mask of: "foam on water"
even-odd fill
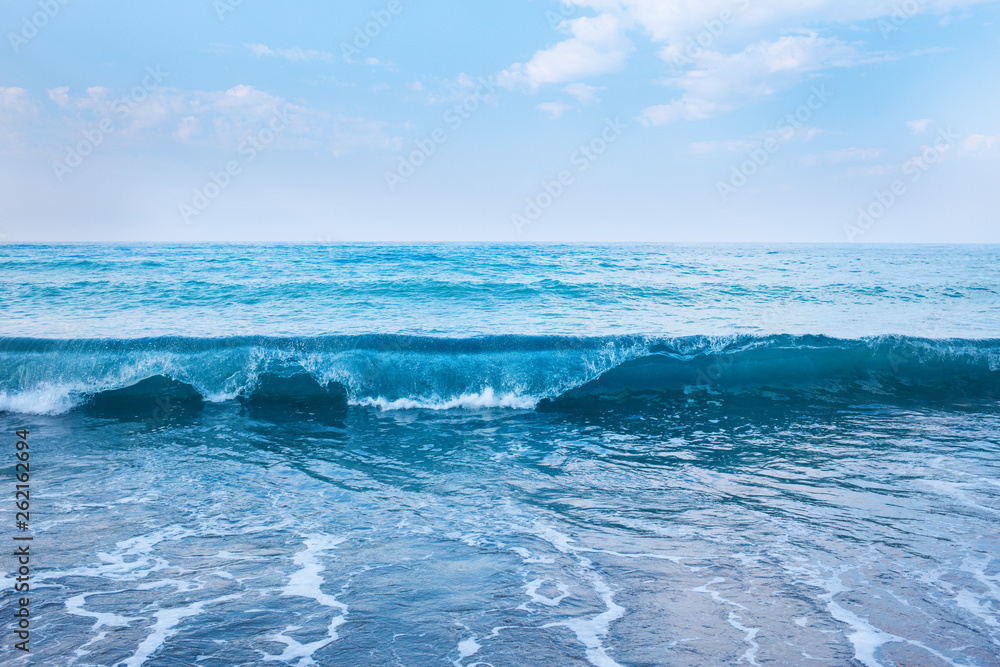
[[[983,592],[978,594],[966,588],[961,589],[955,596],[956,602],[960,607],[970,612],[987,625],[994,628],[1000,628],[1000,578],[1000,573],[990,576],[986,571],[992,564],[992,560],[989,555],[973,557],[970,553],[962,560],[961,571],[971,574],[975,580],[982,588]],[[995,644],[1000,647],[1000,638],[992,638]]]
[[[67,613],[78,616],[95,618],[95,622],[91,629],[95,634],[91,639],[73,651],[78,660],[90,654],[89,647],[104,641],[110,632],[102,628],[121,628],[128,627],[132,622],[144,620],[140,617],[127,617],[109,612],[91,612],[83,608],[88,596],[106,594],[105,592],[94,591],[77,595],[67,599],[65,603]],[[123,591],[113,591],[109,594],[115,594]]]
[[[556,607],[571,594],[567,585],[561,581],[554,581],[546,578],[544,579],[536,579],[528,583],[525,587],[525,593],[531,598],[530,602],[524,603],[517,608],[527,611],[531,604],[540,604],[551,607]],[[551,581],[559,592],[558,596],[550,598],[538,593],[539,589]]]
[[[316,664],[312,657],[315,652],[338,640],[339,635],[336,629],[346,621],[348,607],[334,596],[321,591],[325,580],[321,575],[325,568],[319,561],[319,557],[344,542],[347,538],[322,535],[308,537],[304,542],[306,548],[296,554],[293,560],[300,569],[293,574],[282,591],[283,596],[301,597],[314,600],[323,607],[327,607],[340,612],[332,617],[327,628],[327,637],[310,643],[303,643],[287,635],[302,628],[298,626],[288,626],[281,632],[270,636],[273,641],[285,644],[286,648],[278,655],[263,654],[263,660],[290,662],[298,659],[296,666],[301,667]]]
[[[184,619],[202,614],[206,606],[218,604],[239,599],[240,595],[228,595],[213,599],[199,601],[183,607],[160,610],[154,613],[155,622],[149,635],[141,643],[134,654],[124,661],[116,665],[116,667],[140,667],[164,645],[168,640],[179,632],[178,626]]]
[[[55,415],[64,414],[83,403],[87,387],[76,385],[63,385],[44,383],[36,387],[24,390],[10,392],[0,389],[0,412],[8,412],[29,415]]]
[[[584,578],[590,582],[592,588],[607,609],[593,618],[579,617],[543,625],[542,628],[565,627],[573,631],[577,638],[586,648],[586,655],[589,662],[597,667],[620,667],[622,666],[608,655],[609,648],[603,643],[603,638],[608,635],[611,625],[626,614],[626,609],[615,602],[613,591],[606,582],[592,567],[592,561],[585,557],[579,555],[573,546],[574,540],[569,536],[537,521],[532,529],[537,535],[551,544],[562,553],[572,554],[577,560],[579,569]]]
[[[474,636],[460,641],[456,648],[459,654],[457,659],[452,661],[453,667],[463,667],[464,660],[477,654],[482,647],[477,641],[477,638]]]
[[[614,601],[614,593],[604,580],[595,571],[588,574],[594,590],[606,606],[607,610],[592,618],[575,618],[542,626],[544,628],[565,626],[574,632],[578,640],[587,647],[586,655],[589,662],[597,667],[623,667],[608,655],[609,648],[603,643],[603,638],[607,636],[613,623],[625,615],[626,609]],[[590,562],[586,559],[581,559],[581,568],[590,568]]]
[[[760,645],[754,640],[761,628],[748,628],[740,623],[740,616],[733,611],[728,614],[728,620],[729,624],[739,631],[746,633],[744,641],[751,646],[740,656],[737,663],[745,661],[751,665],[758,665],[755,658]]]
[[[487,408],[497,408],[523,410],[529,410],[536,407],[542,397],[522,396],[512,393],[508,393],[501,396],[496,395],[492,388],[488,387],[481,392],[461,395],[456,397],[448,398],[403,399],[389,400],[381,397],[377,398],[368,397],[358,400],[351,400],[352,404],[361,406],[376,407],[384,411],[409,410],[419,409],[436,411],[461,409],[468,410],[477,410]]]
[[[103,613],[88,611],[82,607],[86,604],[87,596],[106,594],[105,592],[92,592],[90,593],[82,593],[67,599],[65,605],[68,612],[74,615],[94,618],[95,620],[92,630],[98,630],[105,626],[110,627],[127,627],[131,622],[143,619],[136,617],[127,617],[108,612]],[[121,591],[113,591],[116,593]]]

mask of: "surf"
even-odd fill
[[[810,335],[653,337],[649,336],[566,337],[562,336],[511,336],[448,338],[390,335],[355,336],[107,339],[64,340],[0,338],[0,412],[27,414],[62,414],[84,408],[100,414],[148,413],[166,405],[185,414],[206,403],[238,402],[254,410],[274,412],[353,407],[383,410],[531,410],[595,402],[621,402],[639,398],[755,395],[774,400],[856,401],[860,397],[890,401],[997,401],[1000,397],[1000,340],[946,339],[888,336],[850,340]]]

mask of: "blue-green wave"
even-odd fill
[[[124,404],[163,397],[176,401],[296,403],[338,403],[382,409],[531,409],[573,402],[667,395],[702,396],[753,394],[780,400],[792,398],[855,401],[860,397],[932,402],[943,400],[996,401],[1000,396],[1000,340],[930,339],[896,336],[849,340],[818,336],[776,336],[595,337],[510,336],[459,338],[372,335],[364,336],[109,339],[65,340],[0,338],[0,411],[34,414],[57,414],[94,404]]]

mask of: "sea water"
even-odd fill
[[[728,664],[997,665],[1000,651],[1000,246],[452,246],[2,246],[0,250],[0,430],[5,487],[13,498],[15,430],[31,430],[31,654],[14,649],[15,621],[5,612],[0,661],[36,665],[705,665]],[[15,609],[14,558],[4,556],[3,609]],[[6,553],[15,535],[13,502],[2,520]]]

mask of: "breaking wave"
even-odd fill
[[[274,410],[358,406],[384,410],[527,409],[638,397],[751,394],[782,400],[799,397],[854,402],[861,396],[889,401],[898,398],[925,401],[995,401],[1000,399],[1000,340],[936,340],[898,336],[851,340],[815,336],[575,337],[506,336],[477,338],[431,338],[388,335],[293,338],[165,338],[118,340],[0,339],[0,411],[27,414],[62,414],[81,407],[107,413],[194,410],[204,403],[239,401],[251,407]]]

